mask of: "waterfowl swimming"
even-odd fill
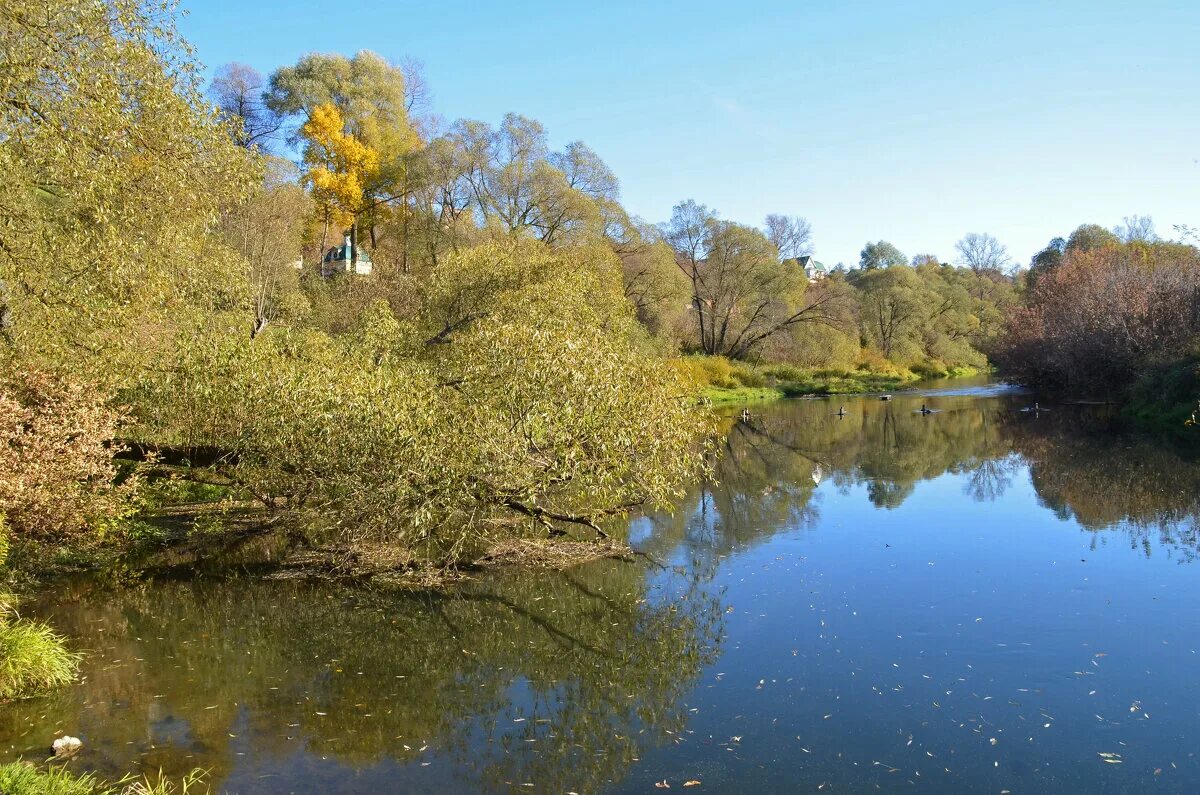
[[[839,411],[836,412],[836,416],[842,417],[846,416],[847,413],[845,409],[844,405],[839,407]]]
[[[885,394],[880,396],[880,400],[885,401],[889,401],[893,398],[891,394]]]
[[[741,418],[743,421],[747,421],[751,418],[751,414],[745,407],[741,413]]]
[[[930,409],[923,403],[919,411],[923,415],[928,415],[934,413],[934,411]]]
[[[1044,411],[1044,409],[1041,409],[1039,403],[1035,401],[1035,404],[1031,407],[1026,407],[1021,409],[1022,412],[1035,412]]]

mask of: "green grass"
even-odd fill
[[[699,387],[703,402],[717,406],[737,405],[769,401],[787,397],[890,392],[923,378],[955,378],[976,375],[980,370],[970,366],[948,366],[938,362],[926,362],[909,370],[880,359],[876,364],[862,363],[855,369],[835,369],[809,370],[785,364],[757,365],[732,361],[719,357],[689,356],[672,361],[672,365],[691,378]]]
[[[173,477],[158,477],[148,480],[144,486],[140,495],[144,509],[152,510],[174,505],[215,502],[240,496],[232,487],[192,481],[183,476],[187,472],[181,468],[173,468]]]
[[[701,394],[708,403],[715,406],[756,403],[777,400],[785,396],[781,389],[765,387],[746,387],[724,388],[710,386],[703,389]]]
[[[71,682],[76,674],[79,657],[66,649],[63,639],[44,624],[15,618],[11,599],[0,593],[0,702],[34,695]],[[0,792],[8,793],[1,787]]]
[[[40,769],[22,761],[0,766],[0,794],[5,795],[198,795],[209,791],[203,782],[206,772],[199,770],[193,771],[178,782],[169,781],[160,773],[154,777],[147,776],[140,778],[129,776],[115,783],[106,783],[89,774],[75,775],[62,768]]]
[[[49,770],[41,770],[23,762],[18,762],[0,766],[0,793],[7,795],[106,795],[117,792],[115,788],[106,787],[94,777],[89,775],[76,776],[61,768],[53,768]]]
[[[915,380],[913,375],[896,375],[857,371],[845,373],[817,373],[799,380],[785,382],[779,385],[785,396],[793,397],[811,395],[859,394],[891,391]]]
[[[3,570],[7,561],[10,548],[10,531],[4,513],[0,512],[0,570]]]

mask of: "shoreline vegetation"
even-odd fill
[[[39,622],[22,619],[17,611],[15,596],[0,592],[0,704],[10,700],[35,696],[72,682],[78,669],[79,656],[66,650],[64,639],[47,626]]]
[[[144,0],[20,0],[5,16],[15,51],[0,73],[11,101],[0,112],[0,164],[10,223],[0,228],[0,442],[0,515],[13,575],[32,577],[76,566],[134,578],[145,550],[190,545],[211,559],[264,527],[285,540],[288,552],[328,551],[333,572],[355,572],[365,559],[397,569],[444,571],[472,564],[513,542],[620,545],[625,516],[670,508],[688,485],[712,469],[720,420],[697,403],[890,389],[914,378],[986,367],[985,350],[1020,295],[1002,246],[985,234],[961,240],[962,267],[924,253],[909,259],[885,240],[865,244],[857,268],[827,267],[812,257],[812,226],[801,216],[770,213],[759,227],[729,220],[694,200],[680,201],[662,223],[647,223],[622,207],[617,175],[581,141],[554,151],[540,122],[511,113],[495,125],[463,118],[447,124],[419,100],[423,76],[372,53],[306,55],[266,76],[238,63],[220,67],[208,84],[174,25],[174,9]],[[45,47],[46,35],[72,46]]]
[[[205,772],[197,770],[175,781],[161,775],[137,777],[130,775],[115,782],[106,782],[92,774],[78,774],[52,764],[40,767],[30,762],[19,761],[0,765],[0,792],[4,795],[204,795],[211,790],[205,785]]]
[[[804,369],[789,365],[777,365],[735,362],[719,357],[693,356],[670,362],[698,386],[701,402],[715,407],[727,405],[757,403],[792,398],[888,393],[925,380],[961,378],[975,376],[987,370],[968,365],[949,366],[936,362],[924,362],[905,367],[890,365],[874,370],[871,364],[863,363],[857,368],[836,368]]]
[[[989,349],[989,354],[1006,377],[1050,393],[1114,403],[1136,426],[1194,439],[1200,435],[1200,282],[1200,237],[1194,229],[1178,227],[1179,240],[1162,240],[1148,218],[1134,217],[1113,231],[1090,223],[1080,226],[1066,238],[1055,238],[1032,259],[1021,301],[1006,315],[1006,331]]]
[[[122,583],[161,569],[187,575],[273,544],[296,571],[341,578],[379,571],[419,588],[451,582],[456,571],[495,565],[561,566],[593,556],[630,555],[624,534],[630,514],[671,509],[692,483],[714,471],[721,420],[710,407],[800,396],[891,391],[919,379],[974,374],[994,363],[1019,382],[1085,391],[1115,390],[1138,418],[1186,425],[1200,333],[1200,255],[1192,244],[1159,242],[1142,223],[1119,235],[1089,225],[1054,243],[1023,271],[991,235],[969,233],[959,242],[954,264],[929,253],[907,257],[886,241],[867,242],[855,268],[814,261],[812,229],[804,217],[771,213],[757,226],[732,221],[689,198],[659,224],[633,216],[621,203],[618,178],[595,152],[577,140],[556,151],[539,121],[509,113],[498,123],[439,120],[428,107],[421,72],[373,54],[310,54],[265,76],[242,64],[226,64],[209,84],[174,26],[175,6],[147,0],[15,0],[0,9],[8,56],[0,64],[0,200],[7,216],[0,226],[0,587],[85,569]],[[51,629],[19,618],[0,610],[0,699],[24,697],[72,679],[75,659]]]

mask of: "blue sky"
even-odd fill
[[[583,139],[620,177],[625,206],[650,221],[665,220],[675,202],[692,197],[733,220],[758,225],[769,211],[803,215],[812,222],[818,259],[853,264],[866,240],[888,239],[909,255],[928,251],[952,259],[954,242],[969,231],[993,233],[1023,262],[1049,239],[1087,221],[1112,226],[1129,214],[1153,215],[1160,234],[1171,237],[1173,224],[1200,226],[1200,2],[1029,2],[668,2],[381,3],[358,0],[185,0],[181,29],[208,68],[239,60],[266,73],[307,53],[372,50],[392,60],[413,57],[424,63],[437,114],[496,122],[509,110],[536,118],[548,128],[553,145]]]

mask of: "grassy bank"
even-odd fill
[[[976,375],[979,371],[972,367],[950,367],[936,363],[928,363],[901,369],[885,361],[864,362],[854,369],[820,369],[808,370],[787,365],[758,365],[731,361],[721,357],[692,356],[674,360],[673,364],[685,372],[700,388],[702,396],[712,405],[730,405],[763,402],[787,397],[888,392],[920,380],[935,378],[952,378]]]
[[[0,593],[0,702],[35,695],[66,684],[74,679],[79,658],[67,650],[62,638],[46,625],[18,618],[13,607],[13,598]],[[7,793],[6,789],[0,786],[0,792]]]
[[[114,783],[107,783],[91,775],[75,775],[62,768],[42,769],[23,762],[0,765],[0,792],[4,795],[197,795],[210,791],[203,783],[203,772],[197,771],[176,782],[170,781],[161,776],[136,779],[131,776]]]
[[[746,386],[727,388],[709,386],[703,388],[701,393],[704,399],[713,406],[750,404],[777,400],[786,396],[779,387],[746,387]]]

